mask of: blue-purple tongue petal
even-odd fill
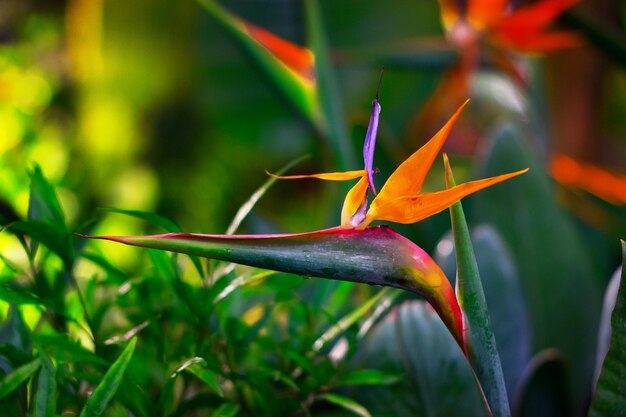
[[[379,116],[381,111],[381,107],[377,99],[374,99],[372,103],[372,112],[370,118],[363,149],[363,153],[365,169],[367,171],[369,187],[375,195],[376,191],[373,181],[373,162],[376,139],[378,127]]]

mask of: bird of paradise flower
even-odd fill
[[[525,85],[527,77],[516,59],[518,55],[538,55],[581,45],[584,41],[576,32],[551,29],[560,14],[574,6],[582,0],[541,0],[529,5],[514,7],[513,2],[508,0],[439,0],[442,21],[448,41],[459,51],[458,59],[445,73],[439,86],[427,105],[420,123],[428,127],[441,115],[469,94],[469,80],[483,59],[510,77],[520,85]]]
[[[379,117],[381,110],[378,100],[374,98],[370,121],[363,148],[364,170],[278,177],[285,179],[312,178],[336,181],[360,179],[346,196],[342,210],[342,223],[338,227],[306,233],[263,235],[217,235],[186,233],[174,233],[146,236],[97,236],[93,237],[127,244],[200,256],[295,274],[402,288],[422,295],[435,309],[463,351],[467,353],[464,329],[463,314],[449,281],[439,267],[424,250],[386,226],[370,227],[374,220],[384,220],[400,223],[414,223],[441,211],[470,194],[523,173],[526,169],[490,178],[469,182],[438,192],[420,193],[425,177],[467,101],[463,104],[432,139],[414,153],[395,170],[377,194],[373,181],[373,158]],[[376,196],[368,207],[368,191]]]

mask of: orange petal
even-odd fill
[[[273,34],[257,26],[247,22],[242,21],[249,35],[260,43],[289,68],[300,75],[310,80],[314,80],[314,54],[308,49],[292,43]]]
[[[368,180],[367,176],[363,176],[354,187],[353,186],[346,196],[342,209],[341,218],[341,223],[342,227],[355,227],[363,220],[365,213],[365,209],[368,187]],[[360,209],[363,211],[362,218],[353,220],[353,218]]]
[[[500,30],[492,34],[495,41],[496,42],[521,52],[530,53],[545,53],[561,49],[581,46],[584,42],[583,38],[574,32],[531,33],[504,30]]]
[[[385,204],[378,207],[373,211],[371,207],[367,217],[373,220],[386,220],[398,223],[413,223],[417,222],[442,211],[466,196],[473,193],[526,172],[528,169],[518,171],[494,177],[469,182],[438,192],[426,193],[416,196],[410,196],[400,197],[390,201]]]
[[[446,30],[450,30],[454,25],[461,17],[460,14],[461,12],[458,8],[458,2],[455,0],[439,0],[439,6],[440,4],[442,22]]]
[[[391,175],[372,203],[372,208],[382,205],[386,205],[390,201],[400,197],[417,195],[420,191],[425,178],[433,162],[440,150],[460,113],[469,100],[460,106],[453,116],[449,120],[435,135],[432,139],[415,152],[398,167]]]
[[[491,37],[497,42],[523,52],[546,52],[579,45],[582,43],[582,39],[572,32],[559,32],[547,33],[545,29],[564,11],[580,2],[582,0],[545,0],[531,5],[519,8],[509,15],[502,18],[490,28]]]
[[[509,2],[509,0],[468,0],[466,19],[474,26],[481,29],[490,26],[504,15]]]
[[[281,179],[296,179],[315,178],[324,180],[335,181],[344,181],[368,176],[366,170],[356,170],[354,171],[324,173],[301,175],[279,176],[266,171],[267,174],[274,178]]]

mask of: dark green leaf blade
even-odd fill
[[[468,358],[476,375],[482,386],[484,393],[494,416],[503,417],[511,415],[503,372],[494,334],[491,323],[476,259],[462,205],[460,201],[450,207],[451,218],[457,267],[457,295],[464,314],[468,351]],[[456,186],[447,158],[445,158],[446,170],[446,180],[448,188]]]
[[[330,393],[318,395],[317,399],[327,401],[340,407],[352,413],[362,417],[371,417],[371,414],[361,405],[355,401],[351,399],[338,394]]]
[[[56,374],[56,370],[50,358],[43,353],[40,356],[41,363],[43,365],[38,378],[37,391],[35,398],[35,417],[54,417],[56,414],[56,395],[57,389]]]
[[[514,399],[521,376],[526,368],[531,355],[531,332],[525,300],[522,293],[519,273],[511,255],[502,239],[496,230],[491,225],[480,224],[470,230],[471,237],[486,299],[495,338],[502,365],[505,381],[510,403]],[[435,259],[447,276],[452,278],[456,276],[456,265],[452,235],[446,235],[438,244]]]
[[[180,226],[173,221],[167,218],[154,213],[139,210],[135,210],[114,208],[101,208],[100,210],[108,212],[122,214],[140,219],[145,221],[155,226],[162,228],[166,232],[180,232],[181,230]]]
[[[65,229],[65,218],[60,204],[57,197],[55,190],[45,177],[40,167],[36,164],[30,174],[31,184],[28,214],[28,218],[32,220],[38,220],[56,226],[61,229]]]
[[[408,301],[395,308],[365,336],[357,354],[355,363],[358,368],[375,369],[392,376],[401,375],[400,383],[388,385],[371,385],[351,387],[351,396],[365,406],[373,415],[383,417],[409,417],[425,415],[443,416],[486,417],[487,413],[485,405],[467,360],[441,322],[424,301]]]
[[[548,349],[537,354],[529,363],[521,379],[519,388],[513,408],[514,415],[520,417],[568,417],[572,415],[567,389],[567,371],[562,356],[554,349]]]
[[[609,350],[605,358],[597,385],[595,395],[589,413],[589,417],[614,417],[626,415],[626,242],[622,240],[622,270],[620,286],[611,318],[611,340]]]
[[[61,229],[56,225],[39,220],[16,221],[8,226],[9,230],[13,232],[22,233],[29,236],[35,241],[39,242],[46,246],[48,249],[56,254],[64,261],[67,266],[73,264],[74,256],[71,241],[71,235]]]
[[[33,374],[40,367],[41,363],[39,359],[36,359],[15,369],[0,380],[0,399],[5,397],[11,393],[30,378]]]
[[[323,114],[324,132],[328,137],[333,154],[337,162],[338,171],[346,171],[355,167],[355,158],[346,127],[346,120],[337,79],[330,62],[329,48],[324,30],[321,11],[317,0],[305,0],[305,6],[309,44],[316,58],[315,67],[317,79],[317,86],[321,110]]]
[[[380,370],[370,369],[358,369],[350,372],[346,375],[336,381],[335,385],[338,386],[371,385],[384,385],[396,383],[402,379],[397,375],[387,373]]]
[[[232,403],[224,403],[217,408],[212,414],[212,417],[232,417],[236,416],[239,411],[240,407],[239,405]]]
[[[489,176],[516,167],[530,167],[530,172],[500,186],[482,191],[480,196],[472,200],[475,218],[496,228],[510,250],[522,278],[521,282],[530,317],[534,352],[554,347],[562,354],[568,368],[568,385],[571,389],[569,398],[575,403],[573,409],[578,411],[587,404],[595,362],[595,355],[601,299],[601,284],[595,276],[589,254],[576,230],[565,212],[558,206],[553,188],[541,162],[537,160],[527,144],[530,140],[523,127],[513,124],[507,124],[494,131],[486,159],[482,162],[477,176]]]
[[[121,382],[127,367],[132,357],[137,340],[137,338],[133,338],[128,344],[118,358],[106,373],[81,411],[80,417],[96,417],[102,414],[115,394]]]

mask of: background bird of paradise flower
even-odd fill
[[[2,225],[29,218],[45,225],[25,233],[43,243],[24,252],[19,236],[6,230],[0,234],[2,319],[0,403],[7,415],[23,415],[30,406],[38,416],[105,405],[108,415],[131,410],[135,415],[202,413],[221,415],[332,415],[344,410],[363,415],[455,414],[462,403],[464,415],[485,413],[466,364],[439,321],[424,304],[402,293],[294,277],[214,262],[197,271],[198,260],[95,244],[82,245],[68,234],[72,231],[119,234],[182,230],[180,226],[153,213],[174,219],[187,231],[223,232],[234,215],[267,179],[263,170],[273,171],[306,153],[312,154],[289,173],[343,170],[357,167],[380,67],[387,73],[379,96],[383,106],[375,164],[379,188],[393,168],[430,137],[422,111],[457,58],[454,44],[446,43],[437,2],[222,2],[231,15],[211,1],[122,3],[78,0],[32,5],[10,0],[0,10],[0,188]],[[524,57],[506,49],[524,83],[481,54],[467,84],[472,103],[451,135],[448,148],[459,183],[531,166],[526,179],[485,191],[464,202],[502,363],[509,399],[515,415],[537,415],[536,404],[548,415],[586,415],[595,371],[602,294],[620,259],[618,238],[625,236],[623,185],[625,144],[624,11],[619,2],[582,2],[553,21],[554,30],[577,30],[585,46],[540,57]],[[272,184],[240,225],[238,232],[260,233],[314,230],[338,224],[343,185],[308,181]],[[455,276],[447,212],[410,226],[393,227],[434,255],[450,279]],[[426,191],[445,189],[441,162],[425,183]],[[107,370],[125,374],[120,390]],[[96,211],[95,207],[115,207],[133,211]],[[279,38],[310,47],[310,51],[282,42]],[[515,2],[516,9],[533,2]]]

